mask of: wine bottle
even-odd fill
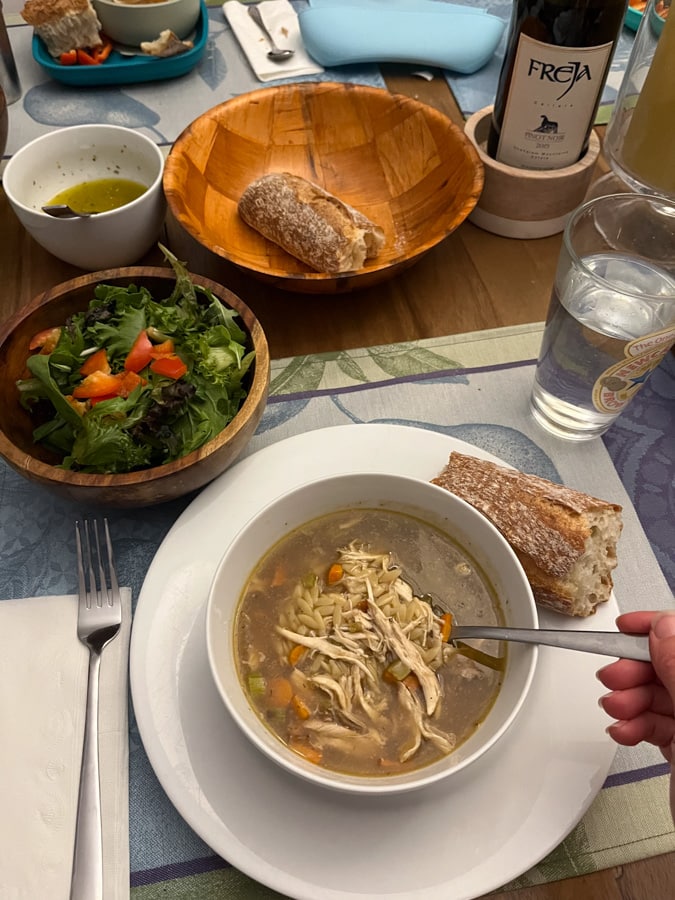
[[[499,161],[510,166],[533,169],[555,169],[572,165],[585,153],[614,49],[625,16],[626,0],[514,0],[506,50],[499,78],[488,142],[488,153]]]

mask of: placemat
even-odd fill
[[[177,78],[129,85],[89,87],[69,86],[53,80],[33,58],[31,47],[33,29],[25,24],[18,14],[24,4],[23,0],[5,0],[4,6],[11,43],[22,87],[22,97],[9,107],[9,131],[5,157],[9,157],[28,142],[55,128],[88,123],[114,124],[141,130],[161,146],[170,146],[186,126],[205,111],[237,95],[266,87],[254,74],[222,11],[222,0],[209,0],[209,30],[206,49],[200,61],[192,71]],[[318,81],[354,82],[379,87],[385,86],[378,66],[366,65],[327,69],[323,74],[273,81],[275,85],[287,82]],[[294,6],[300,10],[305,0],[295,0]]]
[[[94,122],[120,125],[140,129],[162,146],[169,147],[187,125],[206,110],[237,95],[264,87],[252,71],[222,12],[222,0],[209,0],[209,33],[206,50],[201,60],[191,72],[178,78],[132,85],[96,87],[69,87],[53,80],[33,58],[31,47],[33,30],[19,16],[25,0],[5,0],[4,11],[23,92],[20,99],[9,107],[9,133],[4,159],[33,139],[57,127]],[[506,40],[505,36],[491,62],[473,75],[463,76],[445,70],[441,71],[465,117],[493,103]],[[624,27],[617,46],[596,120],[599,125],[608,121],[631,51],[635,33]],[[329,67],[323,74],[292,78],[287,81],[342,81],[385,87],[378,65]],[[471,5],[480,6],[508,22],[512,0],[473,0]],[[297,11],[307,5],[307,0],[292,0]]]
[[[625,523],[621,561],[615,580],[616,598],[622,610],[672,606],[675,581],[675,517],[673,483],[675,467],[675,357],[670,354],[604,439],[577,446],[558,441],[538,429],[528,412],[527,402],[543,326],[537,324],[422,341],[273,361],[269,406],[247,453],[302,431],[348,422],[393,422],[441,432],[477,445],[516,466],[623,503]],[[658,751],[646,745],[619,751],[602,791],[578,826],[554,852],[509,887],[546,882],[675,850],[675,835],[668,805],[667,768]],[[134,900],[209,900],[268,900],[279,895],[238,872],[210,850],[181,819],[162,790],[148,762],[132,714],[130,722],[130,813],[131,895]],[[0,468],[0,598],[73,592],[76,568],[71,523],[83,510],[28,483],[3,464]],[[120,578],[131,586],[136,600],[145,574],[162,539],[191,498],[158,507],[109,513]]]

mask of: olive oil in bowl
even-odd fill
[[[112,177],[92,180],[75,185],[60,192],[51,199],[48,205],[66,204],[77,212],[93,214],[114,210],[131,202],[147,191],[147,185],[129,179]]]

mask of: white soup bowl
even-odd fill
[[[377,777],[339,773],[312,763],[289,749],[261,720],[252,706],[240,682],[235,645],[236,616],[243,590],[261,558],[287,533],[316,518],[342,509],[385,509],[411,514],[446,533],[481,568],[500,605],[506,625],[537,628],[537,614],[530,584],[513,550],[494,526],[470,505],[441,487],[407,477],[388,474],[358,473],[318,479],[283,494],[254,516],[240,531],[225,552],[212,581],[206,609],[206,644],[212,676],[225,706],[241,730],[258,749],[289,772],[315,784],[351,793],[378,795],[393,794],[424,787],[466,769],[488,751],[511,726],[524,703],[533,678],[538,654],[537,647],[515,644],[509,645],[503,682],[494,703],[478,728],[451,753],[424,767],[402,774]]]

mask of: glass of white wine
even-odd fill
[[[607,129],[603,147],[604,154],[612,170],[592,186],[588,198],[622,190],[661,194],[675,198],[675,77],[675,8],[671,12],[669,0],[649,0],[645,7]]]

